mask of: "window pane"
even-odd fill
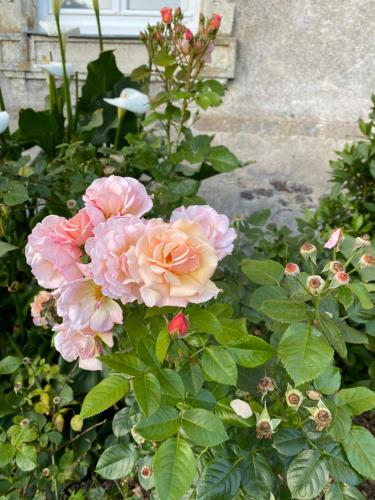
[[[76,9],[92,9],[92,0],[64,0],[61,8]],[[111,9],[112,5],[112,0],[99,0],[99,4],[101,9]]]
[[[128,6],[129,10],[140,10],[159,11],[162,7],[166,6],[170,7],[175,8],[181,5],[181,0],[128,0]]]

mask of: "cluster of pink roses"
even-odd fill
[[[161,218],[147,220],[141,217],[153,207],[152,198],[141,183],[132,178],[112,176],[95,180],[86,191],[83,197],[85,207],[71,219],[50,215],[37,224],[29,237],[26,249],[26,257],[34,275],[42,287],[54,290],[57,312],[63,322],[53,327],[57,334],[54,339],[56,348],[68,362],[79,358],[79,367],[94,370],[102,368],[98,357],[102,350],[102,341],[109,346],[113,345],[112,330],[115,324],[121,324],[123,320],[121,307],[117,300],[124,304],[134,301],[153,307],[170,306],[185,307],[189,303],[201,303],[217,296],[219,290],[211,280],[219,261],[232,252],[236,233],[229,225],[229,219],[208,206],[181,207],[173,211],[170,221],[165,223]],[[85,265],[82,259],[85,255],[90,262]]]

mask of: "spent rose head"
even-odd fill
[[[37,224],[29,237],[25,252],[27,260],[40,286],[54,290],[52,295],[58,312],[54,319],[55,347],[67,361],[78,360],[81,368],[92,370],[102,369],[99,357],[105,348],[113,345],[112,329],[123,322],[123,308],[132,301],[151,307],[175,306],[184,308],[189,304],[203,303],[217,296],[220,291],[212,280],[219,261],[232,252],[236,233],[230,226],[228,218],[207,205],[176,208],[172,214],[169,222],[156,218],[143,218],[153,207],[152,198],[141,183],[133,178],[110,175],[96,180],[88,187],[83,197],[85,207],[70,219],[50,215]],[[188,331],[188,320],[181,311],[169,324],[169,331],[183,337]],[[33,313],[36,322],[41,322],[40,317],[48,292],[45,291],[34,300]]]

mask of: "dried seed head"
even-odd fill
[[[61,399],[59,396],[55,396],[53,399],[53,403],[56,405],[58,405],[60,403]]]
[[[74,209],[77,205],[77,204],[76,200],[72,199],[69,199],[66,203],[67,207],[70,209]]]
[[[322,394],[320,392],[312,390],[308,390],[307,392],[306,390],[306,394],[309,399],[314,401],[318,401],[322,398]]]
[[[298,390],[293,388],[288,384],[287,390],[285,394],[286,401],[288,406],[296,410],[298,410],[301,405],[304,398],[303,394]]]
[[[50,471],[48,467],[45,467],[44,469],[43,467],[42,474],[44,477],[48,477],[50,473]]]
[[[256,435],[258,439],[271,439],[273,433],[271,423],[267,421],[261,421],[256,427]]]
[[[265,378],[260,379],[257,385],[257,390],[263,397],[265,396],[270,392],[274,391],[276,387],[276,383],[275,382],[272,378],[268,377],[263,377]]]
[[[152,469],[150,467],[146,466],[144,466],[143,468],[142,466],[141,473],[142,477],[146,479],[150,477],[152,474]]]
[[[316,275],[312,275],[307,278],[307,285],[306,285],[310,292],[314,294],[318,294],[323,290],[325,283],[324,279],[320,277],[322,276]]]
[[[315,265],[316,263],[316,253],[317,251],[316,246],[311,243],[307,242],[300,247],[300,252],[305,261],[311,260]]]
[[[326,406],[322,400],[319,400],[316,408],[307,408],[311,415],[310,417],[316,424],[316,431],[321,432],[327,428],[331,424],[332,418],[330,410]]]
[[[350,277],[348,273],[341,271],[337,272],[336,272],[330,284],[330,288],[336,288],[340,286],[344,286],[349,284],[350,280]]]
[[[375,265],[375,256],[371,254],[365,254],[361,256],[359,263],[360,268],[362,268],[371,267]]]
[[[31,421],[27,418],[25,418],[20,422],[20,426],[24,428],[28,426],[30,422]]]
[[[358,250],[361,251],[365,250],[371,246],[371,243],[369,235],[365,234],[365,235],[355,238],[355,242],[353,248],[353,252]]]

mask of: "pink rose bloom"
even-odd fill
[[[210,243],[215,249],[218,259],[221,260],[226,256],[232,253],[234,246],[233,242],[236,238],[236,233],[234,229],[229,227],[230,222],[227,216],[216,212],[213,208],[207,205],[194,205],[186,208],[183,206],[178,208],[173,211],[170,219],[172,223],[180,219],[187,219],[192,220],[200,224]]]
[[[30,304],[31,312],[31,317],[32,315],[34,325],[39,326],[46,328],[48,325],[46,318],[43,318],[41,314],[43,309],[44,304],[52,298],[52,294],[49,292],[44,290],[39,292],[35,295],[33,302]]]
[[[111,348],[113,344],[112,332],[98,333],[89,329],[77,330],[71,328],[64,324],[61,324],[54,327],[54,331],[58,333],[54,338],[54,344],[56,349],[66,361],[71,362],[79,358],[79,367],[88,370],[102,370],[102,363],[97,359],[102,354],[102,341]]]
[[[129,271],[127,254],[130,248],[135,245],[141,236],[145,233],[146,227],[145,222],[136,217],[114,217],[96,226],[94,230],[94,237],[87,240],[85,248],[87,253],[91,258],[91,267],[95,283],[102,286],[102,291],[104,295],[116,299],[121,299],[124,304],[140,298],[138,290],[139,286],[130,275]]]
[[[66,222],[66,218],[53,215],[44,218],[43,221],[37,224],[29,236],[25,251],[27,263],[31,266],[32,271],[40,286],[53,289],[61,286],[64,282],[78,279],[83,276],[79,268],[80,259],[82,252],[77,245],[73,245],[70,239],[66,235],[63,228]]]
[[[113,216],[127,216],[131,215],[140,217],[150,210],[153,205],[151,198],[142,184],[134,178],[117,176],[111,175],[112,176],[97,179],[93,181],[86,191],[83,197],[87,210],[89,216],[94,226]]]
[[[215,271],[218,261],[216,254],[199,224],[189,220],[181,219],[172,224],[164,222],[160,219],[153,219],[148,222],[145,233],[138,241],[135,247],[131,248],[128,253],[128,267],[131,275],[139,284],[141,298],[148,307],[159,306],[172,306],[185,307],[189,303],[201,303],[217,296],[219,290],[210,279]]]
[[[72,243],[79,246],[84,244],[88,238],[93,235],[93,226],[92,224],[86,208],[84,208],[78,212],[75,216],[67,220],[62,225],[61,229],[66,237],[70,239]]]
[[[74,329],[81,330],[89,328],[95,331],[104,332],[111,330],[116,323],[121,325],[122,321],[122,309],[118,303],[102,294],[101,287],[89,278],[83,278],[64,285],[57,292],[57,314],[62,317],[67,326]]]
[[[324,248],[331,249],[339,245],[343,238],[343,232],[341,228],[334,230],[331,234],[327,242],[325,243]]]

